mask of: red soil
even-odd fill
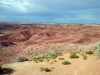
[[[0,37],[0,40],[7,40],[13,42],[25,42],[25,44],[28,44],[29,41],[29,44],[35,42],[35,43],[46,42],[53,42],[51,43],[56,42],[66,42],[77,43],[92,42],[96,42],[96,41],[100,40],[100,32],[99,34],[100,30],[100,26],[87,26],[79,25],[81,26],[72,25],[74,26],[69,26],[65,28],[46,28],[42,29],[40,28],[36,28],[26,29],[20,30],[17,32],[8,34]],[[95,38],[95,41],[94,40]]]
[[[52,26],[54,27],[50,26],[53,28],[48,27],[46,28],[30,28],[26,29],[22,28],[20,30],[20,28],[16,30],[16,32],[11,33],[1,36],[0,37],[0,41],[7,40],[5,41],[14,42],[20,43],[17,46],[11,47],[11,49],[4,50],[1,54],[0,52],[0,58],[2,62],[3,61],[5,60],[1,59],[3,57],[12,57],[12,59],[14,59],[19,56],[22,55],[24,55],[28,57],[31,57],[40,53],[40,54],[46,52],[49,50],[53,49],[57,49],[61,50],[65,49],[66,50],[71,50],[69,49],[73,50],[74,48],[75,47],[76,49],[76,46],[72,46],[73,48],[69,47],[70,43],[76,44],[91,43],[99,42],[100,40],[100,26],[95,26],[79,25],[66,25],[62,26],[58,25],[60,26]],[[82,50],[80,49],[84,47],[78,46],[78,50]],[[46,49],[48,50],[46,51],[45,49]],[[42,46],[41,44],[42,42]],[[68,43],[69,45],[67,45]],[[65,47],[66,45],[66,49]],[[33,46],[30,46],[31,45]]]

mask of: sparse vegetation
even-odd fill
[[[47,59],[47,62],[49,62],[50,57],[51,59],[55,59],[57,57],[62,55],[63,54],[59,51],[55,50],[51,50],[47,53],[43,54],[37,56],[32,59],[33,61],[38,62],[40,60]]]
[[[100,44],[99,42],[97,49],[97,59],[100,59]]]
[[[71,52],[69,57],[72,58],[79,58],[79,57],[75,52]]]
[[[93,54],[93,51],[92,50],[88,50],[84,53],[89,54]]]
[[[63,61],[62,63],[63,65],[67,65],[72,64],[68,61]]]
[[[87,56],[85,55],[83,55],[83,60],[86,60],[87,58]]]
[[[50,60],[51,59],[47,58],[46,61],[49,62]]]
[[[40,70],[41,71],[50,72],[51,70],[50,69],[46,67],[46,68],[41,67]]]
[[[39,62],[43,62],[43,59],[40,59]]]
[[[61,58],[58,59],[60,60],[65,60],[65,59],[61,57]]]
[[[6,72],[12,72],[14,70],[11,68],[3,68],[3,71]]]
[[[46,72],[50,72],[51,70],[48,68],[44,68],[45,73]]]
[[[52,61],[56,62],[58,61],[54,60]]]
[[[62,52],[55,50],[50,50],[47,54],[47,56],[53,59],[55,59],[57,57],[62,55]]]
[[[16,75],[16,74],[20,75],[24,74],[29,75],[35,75],[33,74],[42,75],[48,75],[52,74],[57,75],[71,75],[73,74],[89,75],[91,74],[96,75],[100,74],[99,69],[100,71],[100,64],[99,66],[100,58],[100,43],[98,43],[100,40],[100,35],[99,37],[100,29],[100,24],[62,24],[56,23],[58,24],[48,23],[50,24],[44,23],[30,23],[24,22],[20,23],[16,22],[11,23],[7,22],[1,22],[0,25],[0,38],[1,42],[0,47],[0,63],[4,63],[4,65],[0,66],[0,75],[11,75],[11,73],[8,74],[7,72],[11,72],[13,71],[12,66],[16,72],[12,74]],[[27,57],[31,59],[30,57],[33,57],[32,62],[23,62],[28,60]],[[61,50],[62,52],[63,50],[63,56],[61,56],[62,54]],[[56,49],[60,50],[58,51],[54,49]],[[25,71],[28,69],[30,71]],[[18,61],[17,63],[14,61]],[[20,56],[23,55],[25,56]],[[16,58],[17,56],[17,60]],[[96,58],[97,56],[97,60]]]
[[[38,63],[39,59],[37,58],[31,59],[35,62]]]
[[[21,56],[17,58],[17,61],[20,62],[28,61],[28,59],[26,57],[22,56]]]
[[[0,64],[0,73],[6,74],[5,73],[7,74],[8,72],[8,74],[14,71],[13,69],[9,67],[10,68],[3,68]]]
[[[50,62],[50,65],[54,63],[55,62]]]

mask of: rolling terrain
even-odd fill
[[[73,51],[78,52],[82,52],[87,50],[91,50],[96,51],[99,43],[100,41],[100,27],[99,25],[81,24],[47,24],[29,23],[0,23],[0,64],[4,64],[9,63],[15,63],[17,58],[20,56],[24,56],[30,59],[35,56],[46,53],[51,50],[58,50],[64,52],[68,52],[68,53]],[[97,61],[96,56],[89,56],[88,55],[89,59],[85,61],[81,58],[73,60],[69,59],[68,56],[69,55],[64,55],[64,57],[74,63],[70,66],[68,65],[69,69],[64,66],[62,67],[59,61],[56,65],[54,62],[53,66],[58,67],[53,71],[49,73],[43,73],[42,75],[80,75],[100,75],[99,71],[98,70],[100,70],[100,66],[98,66],[100,62],[100,60],[98,60]],[[28,75],[26,74],[33,75],[41,75],[41,72],[37,70],[41,67],[36,66],[36,62],[34,65],[33,62],[26,62],[24,63],[26,64],[22,63],[23,64],[21,70],[20,68],[13,74],[11,75]],[[38,63],[39,66],[48,66],[50,67],[51,65],[45,62],[41,63]],[[95,71],[93,69],[96,65],[96,68],[94,69],[99,69]],[[28,70],[28,69],[31,69],[29,73]],[[13,67],[13,64],[9,65]],[[59,72],[62,71],[63,73]],[[13,68],[17,69],[16,68],[16,67]],[[27,69],[24,68],[27,67]],[[32,70],[33,68],[34,70],[34,71]],[[19,62],[18,64],[20,65]],[[82,57],[81,55],[80,57]],[[81,62],[78,62],[79,61]],[[75,67],[77,68],[74,68]],[[68,71],[65,71],[66,70]],[[34,73],[35,72],[37,73]]]

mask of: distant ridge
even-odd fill
[[[100,24],[96,23],[58,23],[46,22],[0,22],[0,23],[4,23],[15,24],[90,24],[93,25],[91,24],[99,25],[100,25]]]

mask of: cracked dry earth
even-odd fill
[[[52,58],[49,62],[43,61],[44,62],[35,63],[34,61],[30,61],[21,63],[16,63],[3,65],[5,66],[9,66],[15,69],[15,73],[14,71],[11,75],[100,75],[100,59],[97,59],[95,55],[87,55],[87,60],[83,60],[82,56],[79,54],[78,53],[79,57],[79,58],[74,59],[70,59],[69,57],[69,53],[67,53],[62,56],[60,56],[55,59],[58,61],[52,64],[49,63],[52,62]],[[42,67],[47,67],[51,69],[53,71],[48,72],[40,71],[41,66]],[[62,61],[64,61],[67,60],[71,62],[71,64],[69,65],[62,65]],[[66,59],[64,60],[59,60],[59,57],[62,57]]]

